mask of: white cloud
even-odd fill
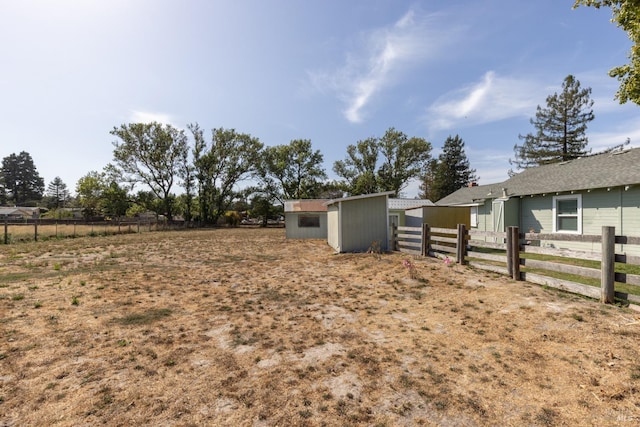
[[[129,118],[130,122],[135,123],[143,123],[158,122],[162,124],[172,124],[172,119],[171,115],[163,113],[153,112],[147,111],[143,111],[131,110]]]
[[[332,72],[309,72],[309,78],[316,89],[324,93],[327,89],[338,94],[346,106],[343,112],[346,119],[351,122],[356,123],[363,121],[367,109],[376,95],[393,84],[403,70],[428,58],[445,49],[448,44],[456,42],[458,30],[454,27],[446,29],[449,33],[443,35],[445,29],[435,27],[445,20],[440,15],[426,14],[414,10],[410,10],[392,25],[367,32],[363,35],[360,49],[348,53],[344,66]]]
[[[494,71],[488,71],[483,77],[481,81],[471,84],[442,96],[428,108],[425,119],[430,129],[439,130],[498,121],[512,117],[533,115],[540,102],[540,95],[542,88],[542,84],[529,80],[498,76]]]

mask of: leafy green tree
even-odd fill
[[[457,135],[454,137],[449,136],[445,141],[442,153],[439,155],[434,177],[433,186],[432,200],[436,201],[466,186],[477,179],[475,175],[475,170],[471,168],[464,149],[464,141]]]
[[[357,142],[356,145],[349,145],[347,148],[347,159],[336,161],[333,167],[333,171],[342,179],[343,189],[352,195],[369,194],[375,193],[379,191],[376,168],[379,156],[379,147],[377,138],[372,137]]]
[[[78,204],[82,209],[83,215],[87,218],[98,216],[101,212],[101,204],[102,194],[104,190],[104,174],[95,171],[91,171],[86,175],[80,178],[77,183],[75,192],[76,192]]]
[[[44,191],[44,180],[40,176],[36,168],[32,158],[28,152],[23,151],[18,154],[14,153],[2,159],[2,167],[0,171],[0,182],[4,190],[6,201],[18,205],[36,205],[42,198]]]
[[[212,139],[210,145],[206,142],[203,131],[197,123],[188,126],[194,137],[195,143],[193,151],[195,174],[198,190],[200,217],[202,221],[215,224],[232,203],[237,193],[234,187],[238,184],[256,175],[261,158],[263,145],[258,139],[246,134],[239,133],[232,129],[217,128],[212,130]]]
[[[119,218],[125,216],[132,203],[131,202],[126,189],[119,186],[117,182],[112,181],[103,187],[101,197],[101,208],[104,215],[113,218]]]
[[[420,180],[420,190],[419,197],[423,199],[427,199],[436,202],[438,199],[438,195],[435,188],[436,176],[438,165],[438,159],[430,159]]]
[[[184,208],[181,211],[186,222],[190,222],[192,220],[194,204],[195,178],[195,168],[189,157],[189,150],[185,150],[180,157],[178,169],[178,175],[182,181],[182,186],[186,192],[179,196],[179,205]]]
[[[46,194],[49,201],[47,208],[51,209],[58,209],[65,206],[70,196],[67,186],[58,175],[51,181],[47,187]]]
[[[509,162],[521,169],[568,160],[583,156],[590,152],[587,148],[588,140],[586,133],[588,123],[594,119],[593,102],[590,98],[591,88],[582,88],[579,81],[572,75],[568,75],[563,82],[561,94],[555,93],[546,98],[547,108],[537,107],[535,119],[529,120],[537,131],[520,137],[524,144],[514,146],[515,158]]]
[[[612,21],[619,27],[626,31],[633,45],[629,54],[629,63],[624,65],[615,67],[609,71],[609,75],[618,79],[620,86],[616,96],[621,104],[631,101],[640,105],[640,2],[637,0],[576,0],[574,4],[574,8],[583,5],[597,8],[604,7],[610,7],[613,15]]]
[[[422,138],[414,137],[409,138],[405,133],[389,128],[379,142],[380,149],[383,156],[383,163],[378,172],[379,191],[393,191],[396,197],[400,196],[401,191],[408,183],[410,179],[419,177],[426,166],[430,158],[431,144]]]
[[[286,199],[297,199],[314,198],[318,196],[321,186],[321,181],[327,177],[322,165],[323,157],[319,150],[313,151],[311,140],[293,140],[287,145],[280,145],[265,148],[263,158],[260,164],[260,174],[265,186],[274,190],[274,195],[281,203]]]
[[[347,159],[334,162],[333,170],[342,180],[344,190],[352,195],[369,194],[384,191],[393,191],[398,197],[410,179],[419,177],[425,168],[430,156],[431,144],[422,138],[414,137],[410,138],[402,132],[389,128],[382,138],[369,138],[347,147]]]
[[[110,133],[122,140],[114,142],[114,164],[109,166],[110,172],[119,177],[122,182],[128,183],[133,187],[138,184],[145,185],[160,200],[163,206],[163,212],[170,221],[173,215],[173,205],[174,197],[171,193],[179,175],[181,163],[188,148],[188,142],[184,131],[177,129],[170,125],[163,125],[156,122],[150,123],[132,123],[115,127]]]

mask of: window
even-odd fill
[[[320,226],[320,216],[318,215],[302,215],[298,216],[298,227],[303,228],[319,228]]]
[[[470,226],[473,227],[478,227],[478,206],[471,206],[470,209]]]
[[[553,197],[553,217],[554,221],[553,228],[553,232],[564,233],[571,233],[582,234],[582,228],[581,195],[568,195],[566,196],[557,196]]]

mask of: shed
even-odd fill
[[[287,239],[323,239],[327,238],[327,199],[301,199],[299,200],[287,200],[284,204],[285,226]]]
[[[406,209],[405,214],[405,225],[409,227],[420,227],[424,224],[429,224],[430,227],[449,228],[456,229],[458,224],[465,224],[467,229],[471,226],[472,220],[469,206],[453,206],[455,207],[430,205],[411,208]]]
[[[393,198],[389,198],[388,203],[390,224],[397,226],[409,225],[406,222],[406,209],[428,206],[434,206],[433,202],[427,199],[413,199]]]
[[[378,193],[354,196],[345,198],[331,200],[327,202],[327,243],[338,252],[365,252],[375,245],[379,245],[380,250],[384,251],[388,250],[389,229],[388,198],[395,192]]]

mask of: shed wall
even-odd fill
[[[327,211],[327,242],[332,248],[338,252],[340,252],[340,242],[339,240],[340,230],[339,209],[337,205],[328,206]]]
[[[327,238],[327,212],[286,212],[285,217],[286,239],[323,239]],[[318,216],[320,221],[320,227],[299,227],[299,216]]]
[[[341,202],[342,208],[342,215],[340,227],[342,230],[341,252],[362,252],[368,250],[375,241],[379,242],[381,250],[388,250],[387,209],[387,200],[386,196],[365,198]]]

